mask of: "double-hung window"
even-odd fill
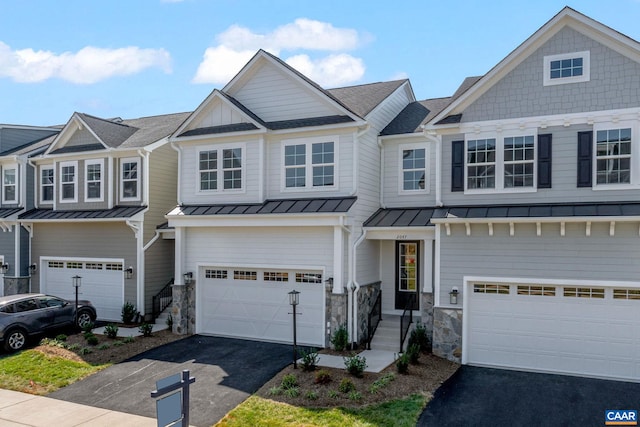
[[[284,189],[309,188],[333,188],[336,184],[336,151],[337,145],[335,137],[317,137],[308,139],[283,140]]]
[[[104,180],[103,173],[103,160],[87,160],[85,163],[86,174],[85,172],[85,201],[99,202],[104,200],[103,189],[103,184]]]
[[[203,150],[198,152],[198,171],[199,183],[198,187],[200,191],[242,190],[243,186],[243,147],[231,147],[229,148],[219,148]]]
[[[595,143],[596,161],[596,184],[627,184],[631,182],[632,145],[632,132],[631,128],[620,128],[616,129],[596,130],[595,135],[596,139]]]
[[[122,159],[121,163],[120,196],[121,200],[140,200],[140,158],[129,158],[127,159]]]
[[[429,188],[427,180],[428,179],[426,166],[427,164],[427,151],[423,144],[412,144],[408,145],[404,144],[399,147],[400,167],[400,192],[428,192]]]
[[[54,198],[54,170],[53,166],[42,166],[40,170],[40,203],[52,203]]]
[[[465,190],[471,192],[484,190],[509,192],[514,191],[534,191],[536,183],[536,136],[533,132],[512,136],[507,134],[504,136],[468,137],[466,141],[466,185]]]
[[[17,166],[4,166],[3,169],[2,197],[2,203],[17,203]]]
[[[60,163],[60,202],[65,203],[77,202],[77,162],[64,162]]]

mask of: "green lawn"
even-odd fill
[[[356,409],[346,408],[317,409],[301,408],[255,396],[251,397],[227,414],[225,418],[215,425],[219,427],[258,426],[271,427],[291,427],[295,426],[314,427],[376,427],[387,426],[392,427],[415,426],[418,418],[426,403],[426,397],[419,395],[413,395],[407,398]]]
[[[17,353],[0,357],[0,388],[41,395],[49,393],[85,377],[107,366],[94,366],[84,362],[78,362],[65,359],[59,357],[49,356],[35,350],[26,350]]]

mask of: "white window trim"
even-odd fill
[[[55,169],[54,165],[40,165],[39,183],[38,187],[39,191],[39,204],[53,204],[56,196],[55,186],[56,182],[55,178],[56,176]],[[43,197],[44,192],[43,191],[43,182],[42,184],[43,172],[45,170],[51,170],[53,173],[53,181],[52,185],[53,190],[52,199],[50,200],[44,200]]]
[[[85,191],[84,198],[85,202],[104,202],[104,173],[105,175],[104,160],[102,159],[97,159],[93,160],[85,160]],[[100,178],[99,182],[100,188],[100,198],[89,198],[88,193],[89,186],[88,171],[88,165],[100,165]]]
[[[246,144],[226,144],[222,145],[211,145],[198,147],[195,151],[195,188],[196,195],[208,195],[222,193],[228,193],[241,194],[246,192],[246,157],[247,155]],[[231,149],[241,149],[241,187],[236,189],[224,189],[224,182],[223,151]],[[217,151],[217,166],[216,175],[217,189],[202,190],[200,184],[200,169],[199,165],[200,153],[204,151]]]
[[[13,204],[18,203],[18,183],[19,179],[18,170],[18,164],[11,164],[13,165],[2,166],[2,203]],[[14,169],[14,182],[13,186],[15,187],[15,192],[14,190],[15,198],[13,199],[5,199],[5,186],[6,188],[4,177],[6,171]]]
[[[592,159],[592,189],[597,191],[608,190],[627,190],[640,188],[640,131],[637,122],[631,121],[621,121],[617,122],[601,122],[593,124]],[[597,132],[604,130],[622,129],[625,128],[631,128],[631,174],[629,183],[601,184],[597,184]]]
[[[537,191],[538,135],[537,129],[525,129],[517,132],[473,133],[469,133],[465,134],[464,149],[464,194],[484,194],[507,193],[532,193]],[[504,188],[504,172],[505,168],[504,157],[504,139],[510,137],[518,137],[521,136],[534,136],[533,183],[533,187],[524,187]],[[495,188],[471,189],[468,188],[468,161],[467,149],[469,140],[477,140],[480,139],[496,139],[495,178]]]
[[[398,147],[398,192],[405,195],[418,194],[429,194],[430,192],[429,153],[429,146],[424,143],[412,143],[410,144],[400,144]],[[418,149],[425,149],[425,166],[424,170],[425,174],[425,189],[408,190],[404,189],[404,180],[403,157],[403,151],[408,150],[415,150]]]
[[[544,70],[543,85],[546,86],[584,82],[590,81],[590,51],[583,51],[579,52],[575,52],[545,56],[543,70]],[[554,61],[566,59],[573,59],[579,57],[583,58],[583,74],[579,76],[568,77],[552,79],[550,77],[550,72],[551,62]]]
[[[300,138],[281,140],[281,154],[280,152],[281,192],[307,192],[312,191],[316,192],[331,191],[339,188],[338,178],[339,176],[339,137],[335,135],[327,135],[329,136],[318,137]],[[334,167],[333,185],[329,186],[313,186],[312,144],[324,142],[332,142],[334,145],[334,156],[333,169]],[[291,145],[305,145],[305,187],[286,187],[285,147]]]
[[[78,161],[68,161],[66,162],[60,162],[59,165],[60,170],[59,189],[60,203],[78,203]],[[65,182],[63,183],[62,178],[63,177],[62,170],[65,167],[69,167],[74,166],[74,180],[71,182]],[[74,188],[74,195],[73,199],[63,199],[63,184],[68,184],[73,184]]]
[[[140,167],[141,163],[140,158],[136,157],[130,158],[121,158],[119,164],[120,201],[141,201],[141,196],[140,192],[141,188],[141,182],[142,176]],[[125,163],[136,163],[137,165],[136,193],[136,197],[124,197],[124,182],[125,182],[123,173],[124,171],[123,167]]]

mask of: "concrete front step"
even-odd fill
[[[401,316],[383,314],[382,320],[379,323],[371,343],[371,349],[391,351],[396,352],[400,351],[400,345],[399,341],[400,335],[400,330]],[[406,342],[411,332],[415,327],[418,317],[414,316],[413,319],[413,323],[409,326],[409,330],[407,334],[403,348],[406,348]]]

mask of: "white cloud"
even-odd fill
[[[90,84],[116,76],[121,76],[134,74],[148,68],[158,68],[167,73],[171,73],[171,56],[165,49],[143,49],[136,47],[129,47],[114,49],[105,49],[88,46],[75,53],[69,52],[58,54],[48,51],[28,49],[14,50],[4,43],[0,41],[0,77],[8,77],[18,82],[29,83],[39,82],[52,78],[58,78],[78,84]]]
[[[312,60],[307,54],[299,53],[284,59],[289,64],[322,86],[335,86],[354,82],[361,78],[365,70],[363,60],[343,52],[356,49],[368,40],[370,36],[359,34],[356,30],[345,28],[337,28],[329,23],[302,18],[290,23],[283,25],[270,32],[263,34],[257,33],[245,27],[233,25],[216,37],[217,44],[206,49],[203,58],[193,79],[194,83],[226,84],[260,48],[280,57],[282,51],[308,51],[331,52],[329,55]]]

